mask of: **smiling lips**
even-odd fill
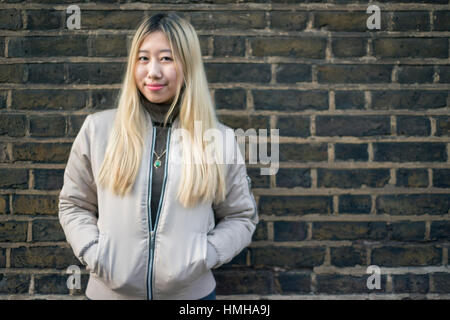
[[[163,88],[165,86],[161,84],[150,84],[145,86],[147,87],[147,88],[154,91],[157,90],[159,90]]]

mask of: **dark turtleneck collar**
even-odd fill
[[[145,98],[141,93],[140,95],[142,104],[149,114],[152,120],[153,124],[159,126],[163,126],[165,117],[170,108],[171,103],[154,103]],[[172,113],[167,122],[167,126],[171,126],[173,122],[178,116],[180,111],[181,97],[181,92],[177,103]]]

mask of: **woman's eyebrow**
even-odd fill
[[[171,53],[171,50],[169,49],[161,49],[163,50],[159,50],[159,53],[163,52],[167,52]],[[150,51],[146,50],[139,50],[138,53],[144,52],[148,53]]]

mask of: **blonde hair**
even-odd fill
[[[117,195],[123,196],[129,193],[135,181],[141,161],[148,124],[145,108],[141,101],[141,95],[134,78],[134,73],[139,48],[145,37],[152,32],[161,31],[165,34],[170,44],[171,49],[174,54],[174,62],[181,65],[184,77],[184,91],[179,87],[166,116],[164,123],[165,125],[180,98],[179,123],[181,129],[185,129],[190,134],[190,139],[182,139],[183,159],[183,170],[177,196],[180,203],[185,207],[193,207],[201,201],[212,201],[216,203],[224,200],[226,191],[223,165],[216,162],[214,156],[203,140],[203,131],[218,128],[218,122],[213,101],[210,94],[204,69],[198,37],[194,28],[189,22],[172,13],[160,13],[144,20],[140,23],[134,35],[129,52],[127,67],[118,99],[118,108],[106,149],[105,157],[99,172],[98,178],[100,185],[107,188]],[[201,121],[201,130],[194,130],[194,121]],[[202,155],[199,160],[197,155]]]

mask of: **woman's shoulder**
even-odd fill
[[[95,112],[90,114],[91,121],[96,125],[100,125],[102,124],[106,126],[110,126],[111,125],[111,121],[113,121],[117,112],[117,108],[113,108],[115,109],[108,109],[100,111]]]

